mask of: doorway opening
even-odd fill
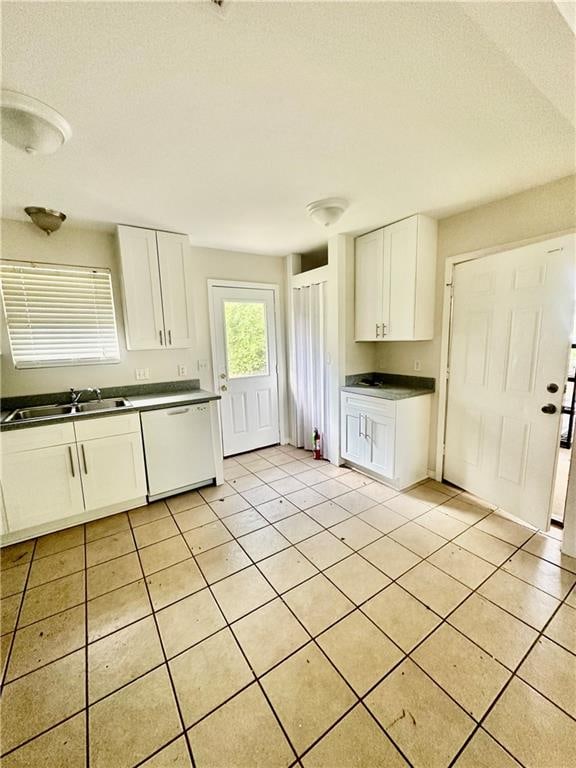
[[[574,329],[569,367],[562,405],[561,439],[554,489],[551,518],[553,523],[563,528],[570,464],[573,447],[576,415],[576,317],[575,315]]]

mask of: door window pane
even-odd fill
[[[268,359],[268,349],[266,311],[266,305],[262,302],[224,301],[224,312],[228,377],[234,378],[269,375]]]

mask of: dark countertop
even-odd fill
[[[127,406],[105,411],[91,411],[80,413],[30,419],[5,423],[5,419],[16,409],[41,405],[66,404],[70,402],[70,393],[55,393],[7,398],[2,401],[2,409],[0,415],[0,431],[9,431],[37,426],[111,416],[134,412],[153,410],[166,407],[212,401],[220,399],[220,395],[199,388],[199,380],[178,381],[144,385],[129,385],[124,387],[102,388],[102,399],[123,398],[127,400]],[[96,399],[93,397],[82,397],[81,402]]]
[[[348,392],[360,395],[369,396],[390,400],[400,400],[435,393],[435,379],[431,378],[374,372],[350,375],[346,377],[346,385],[341,387],[341,391]]]

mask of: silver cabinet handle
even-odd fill
[[[358,436],[361,437],[362,437],[362,414],[359,414],[358,421]]]
[[[170,328],[168,331],[168,341],[169,345],[172,345],[172,336]]]
[[[364,415],[364,436],[366,439],[370,439],[370,437],[368,434],[368,419],[367,415]]]
[[[159,330],[159,335],[160,345],[162,346],[164,345],[163,336],[163,331],[161,330]]]
[[[71,469],[71,473],[73,478],[76,476],[75,471],[73,456],[72,447],[68,446],[69,457],[70,461]]]
[[[181,408],[183,409],[175,410],[171,410],[167,411],[167,415],[170,416],[184,414],[188,412],[190,408]]]
[[[379,335],[379,325],[377,322],[376,326],[376,330],[375,337],[377,338],[381,337]]]
[[[88,470],[87,463],[85,448],[84,444],[81,445],[81,446],[84,467],[84,471],[86,475],[88,474]]]

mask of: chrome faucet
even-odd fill
[[[101,401],[101,392],[99,388],[93,388],[89,387],[84,389],[78,390],[73,389],[75,388],[70,388],[71,404],[74,405],[78,404],[79,400],[83,393],[94,393],[99,401]]]

